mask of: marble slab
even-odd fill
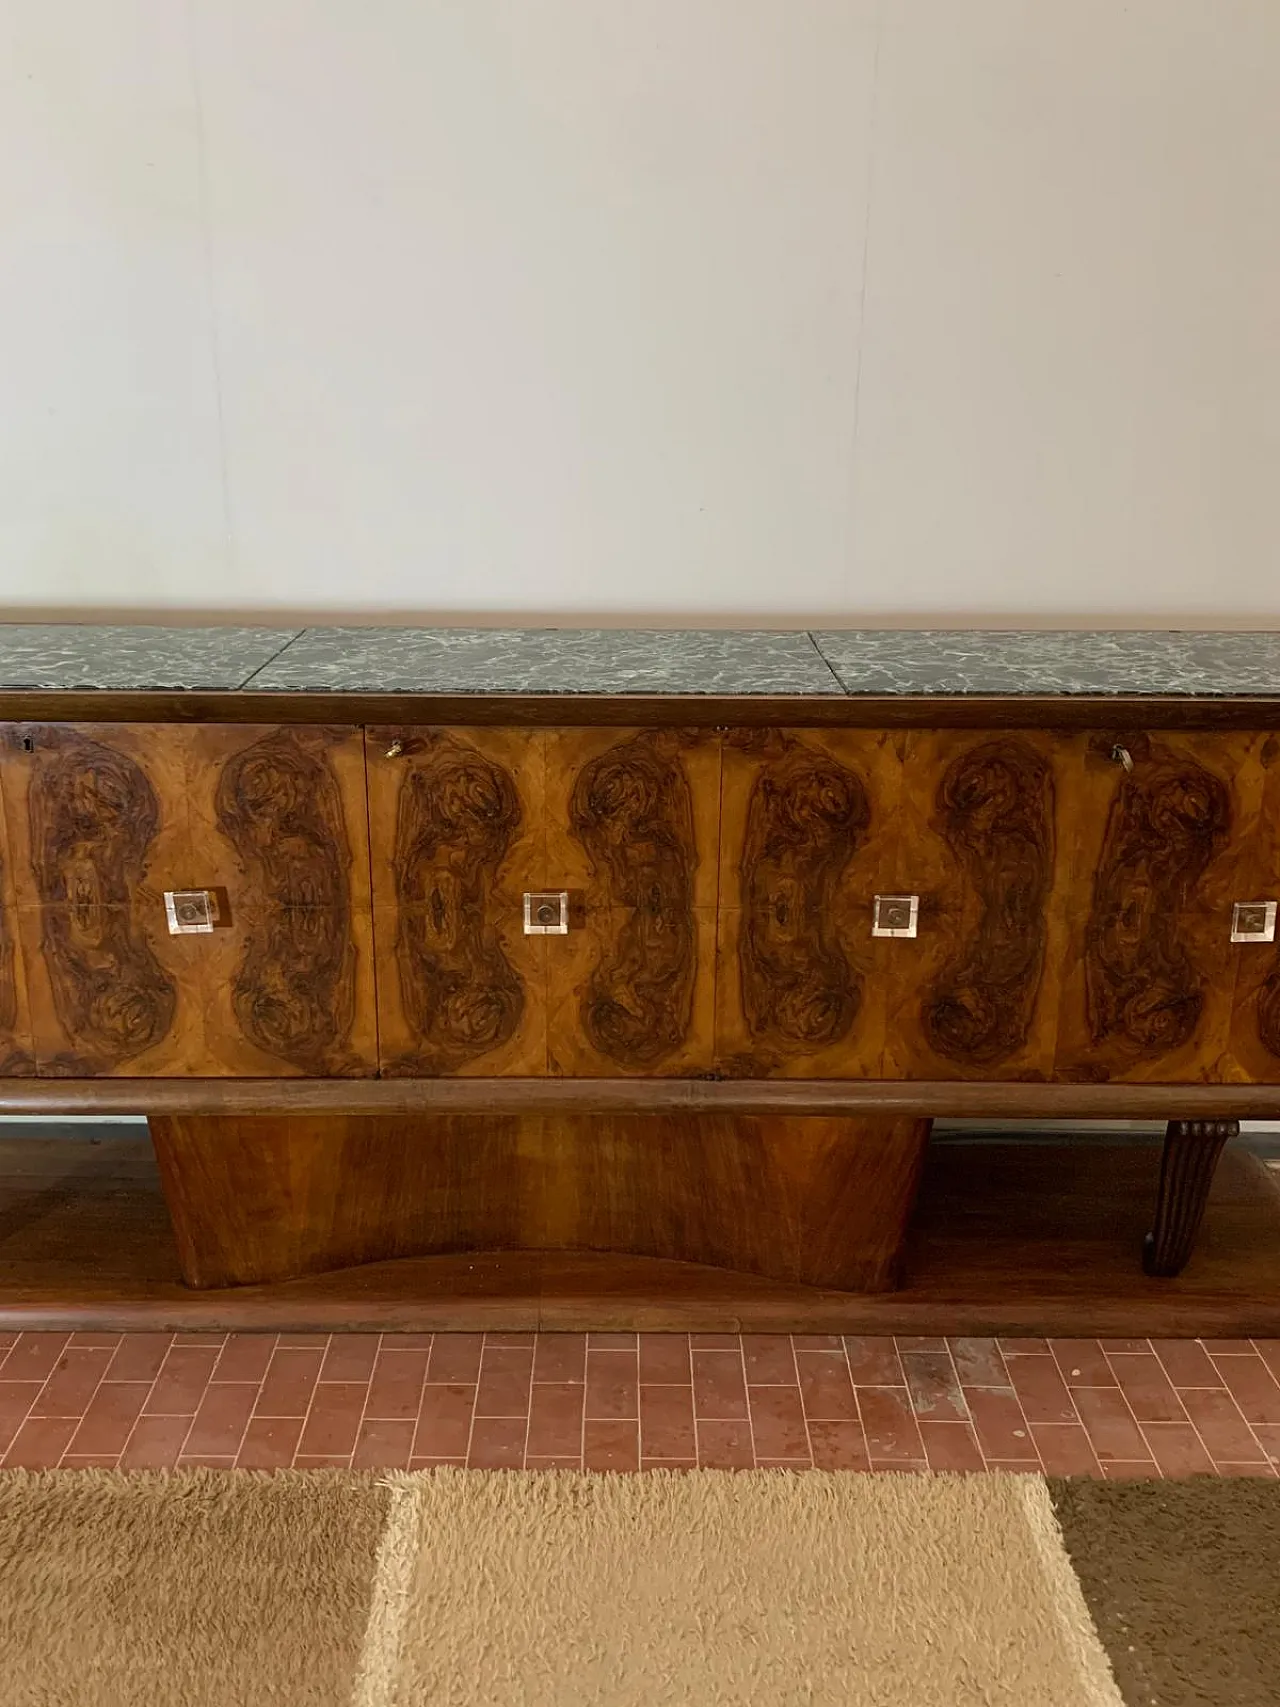
[[[240,627],[186,628],[135,626],[0,624],[0,688],[62,690],[93,689],[236,689],[291,641],[298,631]]]
[[[310,628],[252,679],[254,690],[389,691],[417,693],[604,694],[839,695],[840,685],[805,632],[535,629],[531,630]]]
[[[1280,633],[1275,632],[971,631],[820,631],[813,637],[847,693],[854,695],[1162,695],[1191,696],[1274,695],[1280,693]]]

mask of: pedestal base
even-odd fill
[[[590,1250],[677,1259],[801,1284],[872,1293],[899,1284],[903,1242],[932,1122],[924,1118],[700,1115],[341,1116],[151,1117],[150,1126],[187,1285],[205,1288],[278,1280],[392,1258],[471,1250]]]

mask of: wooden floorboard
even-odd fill
[[[822,1292],[679,1263],[593,1254],[482,1253],[404,1260],[267,1286],[195,1293],[183,1286],[147,1138],[105,1140],[20,1138],[0,1140],[0,1321],[6,1328],[387,1330],[580,1329],[1182,1336],[1280,1335],[1280,1189],[1259,1160],[1238,1145],[1229,1146],[1218,1174],[1197,1253],[1178,1280],[1151,1280],[1141,1270],[1141,1245],[1153,1202],[1159,1152],[1157,1143],[1080,1141],[942,1142],[931,1149],[909,1247],[907,1284],[898,1293],[864,1296]]]

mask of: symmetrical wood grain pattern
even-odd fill
[[[126,753],[73,729],[48,731],[27,799],[30,863],[43,911],[41,949],[57,1016],[70,1049],[55,1065],[65,1073],[115,1068],[161,1043],[173,1025],[177,1003],[176,983],[160,964],[134,918],[131,903],[142,878],[146,854],[160,827],[160,800],[142,767]]]
[[[721,744],[715,731],[665,730],[552,731],[545,737],[548,887],[571,895],[570,933],[547,939],[549,1064],[553,1074],[582,1075],[678,1076],[707,1071],[713,1066]]]
[[[923,999],[923,1027],[936,1053],[955,1061],[988,1065],[1006,1060],[1025,1046],[1044,966],[1048,899],[1052,885],[1054,852],[1054,802],[1051,766],[1028,742],[1009,736],[972,747],[950,763],[935,800],[939,829],[981,900],[982,912],[974,938],[960,943],[951,962]]]
[[[315,1075],[359,1070],[349,1051],[356,992],[350,877],[352,863],[339,784],[321,741],[313,731],[275,730],[234,756],[222,768],[215,795],[218,824],[244,865],[257,906],[257,925],[231,987],[233,1010],[245,1037],[267,1053]]]
[[[686,1040],[692,1016],[698,946],[693,910],[692,874],[696,861],[693,807],[689,784],[676,755],[660,735],[644,731],[592,758],[578,773],[570,801],[570,823],[605,888],[609,911],[622,914],[618,933],[605,944],[581,998],[580,1015],[585,1035],[597,1053],[627,1068],[650,1068],[672,1054]]]
[[[726,736],[721,860],[722,896],[718,1062],[731,1076],[792,1075],[836,1076],[877,1074],[883,1046],[885,943],[871,937],[872,901],[891,865],[896,832],[894,818],[902,783],[901,757],[891,736],[739,731]]]
[[[17,908],[12,879],[12,857],[6,832],[3,778],[0,774],[0,1078],[30,1076],[37,1071],[32,1045],[29,1004],[26,989],[25,968],[18,938]],[[4,748],[0,743],[0,763]]]
[[[861,1000],[861,982],[839,942],[834,905],[839,883],[871,821],[871,809],[863,779],[830,756],[796,742],[761,769],[751,791],[740,862],[744,919],[739,948],[739,970],[744,1014],[752,1034],[768,1044],[810,1052],[839,1040],[852,1028]]]
[[[521,890],[543,887],[536,874],[543,850],[541,737],[501,732],[374,729],[367,740],[382,1034],[382,1071],[395,1076],[483,1071],[545,1073],[545,981],[542,939],[522,937]]]
[[[1150,744],[1132,774],[1124,774],[1109,813],[1094,888],[1085,959],[1088,1014],[1092,1038],[1099,1046],[1116,1039],[1139,1056],[1154,1058],[1181,1047],[1193,1037],[1203,1009],[1203,974],[1194,964],[1180,933],[1180,923],[1189,899],[1213,858],[1223,849],[1230,829],[1230,794],[1222,778],[1190,758]]]
[[[1144,1266],[1149,1274],[1165,1277],[1178,1275],[1188,1262],[1200,1227],[1221,1152],[1228,1139],[1238,1136],[1239,1126],[1237,1121],[1172,1120],[1168,1124],[1162,1157],[1154,1225],[1144,1244]]]
[[[875,1292],[898,1283],[906,1223],[915,1194],[930,1122],[916,1119],[828,1120],[710,1116],[679,1118],[627,1115],[597,1119],[526,1116],[152,1118],[151,1127],[186,1278],[192,1286],[238,1285],[411,1254],[464,1249],[609,1250],[678,1259],[808,1284]]]
[[[356,1073],[373,1071],[376,1062],[362,741],[357,732],[330,729],[180,728],[35,726],[10,741],[2,757],[23,961],[29,983],[36,1069],[45,1076]],[[169,936],[163,891],[212,889],[219,897],[218,927],[209,935]]]

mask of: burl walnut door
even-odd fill
[[[344,729],[145,725],[24,725],[9,731],[2,766],[14,890],[38,1071],[41,1075],[359,1075],[375,1071],[372,967],[362,742],[358,731]],[[170,934],[165,892],[207,890],[215,897],[216,922],[208,933]]]
[[[544,1075],[547,1070],[546,937],[523,934],[523,892],[545,887],[545,742],[540,732],[501,729],[372,727],[366,734],[381,1067],[384,1076],[489,1075]]]
[[[24,957],[20,947],[17,897],[14,880],[14,861],[7,830],[4,779],[4,753],[0,745],[0,1076],[33,1076],[36,1070]]]
[[[1237,976],[1257,951],[1231,941],[1233,902],[1259,898],[1248,892],[1267,875],[1261,851],[1275,832],[1263,822],[1263,737],[1252,735],[1124,731],[1079,737],[1066,820],[1071,830],[1071,916],[1057,1051],[1057,1075],[1068,1080],[1216,1081],[1239,1076],[1232,1058]]]
[[[714,1061],[721,741],[716,731],[671,729],[573,729],[549,731],[546,737],[548,886],[571,895],[570,933],[547,938],[549,1007],[548,1038],[550,1072],[570,1076],[688,1076],[710,1071]]]
[[[710,1069],[713,1048],[719,748],[714,732],[378,727],[367,732],[382,1068],[384,1074],[569,1075],[683,1074]],[[526,934],[525,894],[569,895],[566,933]]]
[[[879,1077],[885,1048],[892,951],[915,946],[872,936],[873,897],[893,888],[905,734],[859,730],[734,730],[723,738],[717,1068],[733,1077]]]
[[[917,937],[889,940],[885,968],[889,990],[883,1074],[886,1078],[1043,1080],[1053,1072],[1059,1009],[1059,969],[1067,935],[1068,872],[1064,846],[1064,776],[1076,759],[1072,740],[1041,731],[950,730],[912,731],[906,738],[893,870],[885,876],[893,891],[918,896]]]

